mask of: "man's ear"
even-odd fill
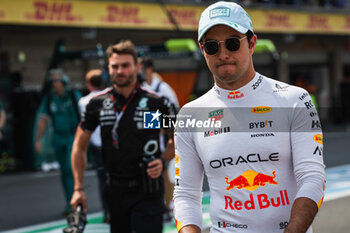
[[[254,52],[257,41],[257,35],[256,37],[255,33],[249,42],[249,46],[250,52],[252,55]]]
[[[203,47],[201,43],[198,43],[200,49],[202,54],[204,55]]]

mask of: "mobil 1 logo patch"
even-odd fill
[[[225,128],[221,128],[209,131],[205,131],[204,133],[204,137],[209,137],[225,133],[229,133],[230,131],[230,127],[223,127]]]
[[[158,109],[156,112],[152,111],[150,111],[144,112],[143,117],[143,123],[144,129],[160,129],[161,127],[161,114]]]

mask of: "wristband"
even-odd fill
[[[84,187],[85,188],[89,187],[89,185],[85,185],[87,186],[83,186],[75,189],[72,191],[84,191]]]
[[[76,191],[83,191],[84,189],[84,187],[80,187],[76,189],[73,190]]]

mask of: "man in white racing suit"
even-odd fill
[[[277,232],[293,233],[312,232],[311,224],[322,203],[324,193],[325,177],[323,158],[323,146],[321,125],[315,108],[308,92],[301,88],[289,85],[266,77],[256,72],[253,65],[252,56],[257,40],[250,18],[243,8],[233,2],[218,2],[204,10],[199,21],[198,39],[201,50],[215,81],[214,87],[201,97],[185,105],[178,114],[175,135],[175,189],[174,193],[175,219],[179,233],[201,233],[202,220],[201,205],[203,175],[206,174],[210,190],[210,215],[212,223],[210,232],[278,233]]]

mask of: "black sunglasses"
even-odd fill
[[[204,43],[203,45],[205,52],[209,55],[213,55],[217,53],[219,49],[219,44],[223,42],[225,42],[225,48],[232,52],[239,50],[241,41],[242,40],[246,38],[246,36],[245,36],[241,38],[237,37],[230,37],[228,38],[224,41],[209,40]]]

